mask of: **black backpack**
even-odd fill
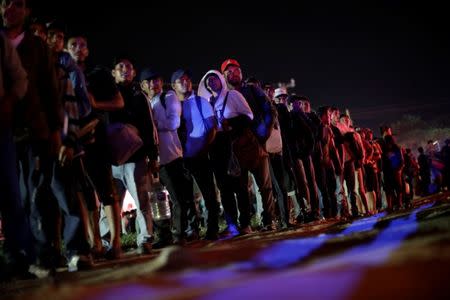
[[[254,117],[252,124],[252,130],[257,137],[261,144],[264,144],[270,136],[274,125],[277,113],[276,107],[273,105],[271,100],[261,91],[257,91],[257,87],[253,85],[245,85],[244,87],[243,94],[251,109],[253,113]],[[265,131],[263,132],[257,132],[257,128],[262,124],[264,125]],[[249,99],[250,96],[253,99]],[[246,93],[245,88],[248,92]]]

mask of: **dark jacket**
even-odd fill
[[[135,162],[144,158],[147,157],[151,160],[157,160],[158,154],[158,149],[157,140],[155,139],[152,119],[148,102],[146,98],[139,90],[140,89],[133,86],[126,86],[118,85],[119,89],[124,99],[125,107],[119,111],[110,113],[110,122],[120,122],[133,125],[137,128],[144,145],[130,158],[128,162]]]
[[[424,154],[420,154],[418,157],[419,171],[419,173],[423,180],[425,179],[425,177],[429,179],[430,173],[431,172],[430,167],[429,158],[428,156]]]
[[[311,155],[314,148],[315,142],[313,132],[305,120],[304,112],[297,112],[291,111],[291,127],[289,135],[289,146],[291,150],[293,157],[299,159],[303,159]]]
[[[26,31],[23,41],[18,45],[17,50],[23,65],[28,75],[28,89],[26,95],[18,104],[15,110],[15,124],[16,138],[26,137],[35,140],[47,140],[50,133],[61,129],[63,124],[63,111],[61,99],[59,97],[55,66],[49,49],[45,42],[41,39]]]
[[[282,104],[275,104],[276,109],[277,111],[279,124],[280,126],[281,136],[283,145],[282,152],[284,158],[288,163],[292,162],[293,158],[290,147],[289,146],[290,138],[289,134],[291,129],[292,120],[291,119],[291,115],[286,105]]]

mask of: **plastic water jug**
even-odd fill
[[[160,182],[158,177],[153,180],[151,195],[150,199],[151,203],[152,215],[154,221],[158,221],[170,219],[171,217],[169,194],[166,188]]]

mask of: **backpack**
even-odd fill
[[[274,127],[275,117],[277,113],[276,107],[272,103],[272,102],[262,90],[253,85],[246,85],[242,91],[244,96],[248,103],[253,113],[254,117],[252,124],[252,130],[261,144],[265,144],[265,143],[270,136],[273,128]]]

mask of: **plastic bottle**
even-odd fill
[[[154,221],[158,221],[167,220],[171,218],[170,202],[169,198],[169,194],[165,186],[160,183],[159,177],[154,177],[153,180],[152,189],[150,199],[151,203],[152,215]]]

